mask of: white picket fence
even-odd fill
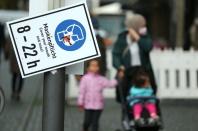
[[[158,96],[161,98],[198,98],[198,52],[192,51],[194,50],[188,51],[184,51],[180,49],[178,49],[174,51],[172,50],[158,51],[156,50],[151,52],[150,56],[155,74],[156,79],[158,86]]]
[[[163,98],[198,98],[198,52],[193,51],[193,50],[187,52],[180,50],[182,49],[178,49],[174,51],[172,50],[166,50],[162,51],[158,50],[153,50],[150,55],[158,87],[158,97]],[[75,80],[74,76],[70,75],[72,76],[69,76],[69,97],[76,97],[78,94],[78,86]],[[107,76],[111,79],[113,79],[115,75],[116,71],[115,70],[112,66],[112,61],[111,50],[107,50],[107,54],[108,69],[109,69]],[[105,97],[109,97],[111,98],[115,96],[115,90],[113,89],[107,89],[104,93]]]

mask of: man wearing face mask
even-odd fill
[[[117,78],[122,79],[122,84],[123,93],[124,97],[128,95],[128,93],[131,82],[132,77],[134,72],[137,68],[142,67],[148,71],[150,77],[151,85],[153,88],[155,94],[156,92],[156,85],[152,68],[150,60],[149,54],[152,49],[152,42],[151,37],[150,37],[146,27],[146,22],[145,18],[141,15],[140,14],[136,14],[128,13],[125,20],[126,29],[124,32],[120,33],[114,45],[113,52],[113,65],[117,70]],[[119,102],[119,98],[117,98],[118,103]]]

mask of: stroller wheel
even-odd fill
[[[122,121],[122,126],[124,130],[125,131],[130,131],[130,128],[129,121],[125,120]]]

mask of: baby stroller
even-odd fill
[[[149,100],[152,99],[156,101],[157,113],[158,117],[159,115],[159,119],[158,123],[152,124],[149,123],[148,120],[150,117],[148,112],[144,107],[142,114],[143,115],[141,115],[145,122],[144,124],[140,125],[135,122],[131,108],[124,95],[123,90],[121,86],[119,86],[117,87],[120,94],[121,103],[122,113],[122,123],[123,131],[161,131],[159,130],[163,129],[163,125],[162,116],[160,108],[160,101],[156,96],[148,97],[133,97],[129,99],[136,99],[141,100],[142,105],[143,104]]]

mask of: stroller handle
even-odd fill
[[[136,97],[132,97],[127,100],[131,100],[129,101],[133,100],[140,99],[144,101],[151,100],[152,99],[153,100],[157,100],[159,99],[155,96],[147,96],[141,97],[143,96],[139,97],[141,96],[134,96]]]

